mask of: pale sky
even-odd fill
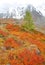
[[[17,4],[15,3],[20,4],[31,4],[35,6],[35,7],[40,5],[44,3],[45,3],[45,0],[0,0],[0,6],[1,6],[6,3],[13,5],[14,3]]]
[[[26,4],[30,4],[34,6],[36,8],[38,8],[44,15],[45,11],[45,0],[0,0],[0,11],[4,9],[3,8],[9,7],[13,7],[20,4],[25,5]],[[43,13],[43,12],[44,12],[44,13]]]

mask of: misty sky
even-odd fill
[[[17,4],[15,3],[20,4],[31,4],[35,6],[35,7],[41,5],[45,3],[45,0],[0,0],[0,6],[3,6],[3,4],[7,3],[11,5],[13,5],[14,3]]]
[[[18,6],[21,5],[25,6],[26,4],[30,4],[34,6],[34,7],[39,9],[44,15],[45,13],[45,0],[0,0],[0,11],[2,11],[4,9],[14,7],[18,5]]]

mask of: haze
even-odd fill
[[[44,16],[45,14],[45,0],[0,0],[0,12],[3,12],[3,9],[7,9],[13,7],[21,5],[25,6],[25,5],[29,4],[33,5],[36,9],[40,10],[43,14]]]

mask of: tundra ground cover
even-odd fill
[[[7,25],[2,28],[2,30],[0,27],[0,65],[45,65],[45,41],[44,42],[41,40],[45,40],[45,36],[45,35],[39,32],[34,31],[32,32],[27,32],[21,29],[18,25],[8,24]],[[5,30],[4,31],[4,29],[5,29]]]

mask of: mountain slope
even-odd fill
[[[34,23],[35,27],[36,25],[36,30],[41,31],[39,32],[45,33],[45,18],[40,11],[36,10],[32,5],[32,7],[28,6],[27,9],[31,12]]]
[[[35,26],[38,27],[36,28],[37,30],[42,30],[45,31],[45,17],[42,15],[43,14],[31,5],[27,5],[27,7],[24,7],[25,6],[21,7],[20,5],[19,7],[16,8],[10,8],[5,13],[0,13],[0,18],[16,18],[16,19],[20,19],[23,18],[24,15],[27,8],[31,12],[32,15],[32,17],[34,21]],[[37,28],[38,28],[38,29]]]

